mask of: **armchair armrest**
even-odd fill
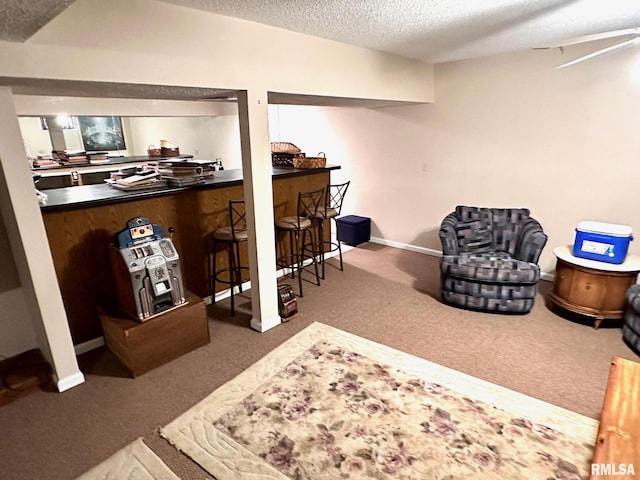
[[[547,237],[538,221],[530,217],[529,217],[523,226],[520,236],[519,244],[517,248],[515,257],[520,260],[537,264],[542,251],[547,241]]]
[[[455,230],[455,226],[458,222],[455,212],[452,212],[443,219],[439,232],[439,237],[442,245],[443,255],[458,255],[458,246],[457,235]]]

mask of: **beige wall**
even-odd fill
[[[210,159],[221,158],[225,168],[241,168],[241,162],[237,105],[230,102],[178,101],[162,100],[48,96],[16,95],[15,99],[21,130],[30,154],[35,157],[39,154],[50,154],[51,140],[48,132],[41,129],[39,116],[46,115],[54,116],[63,113],[70,115],[106,116],[117,115],[122,117],[127,150],[118,152],[122,155],[146,155],[148,146],[153,144],[157,146],[162,138],[180,145],[180,152],[193,155],[197,159]]]
[[[32,348],[36,345],[36,338],[30,322],[22,289],[20,287],[20,282],[3,219],[0,216],[0,306],[2,306],[0,337],[0,360],[5,357],[10,357]],[[12,331],[12,335],[5,334]]]
[[[436,69],[436,102],[432,105],[395,107],[376,110],[296,107],[272,107],[272,136],[291,141],[309,153],[325,149],[331,162],[344,166],[340,175],[353,181],[348,200],[349,212],[372,217],[372,236],[435,250],[441,249],[437,233],[442,218],[458,204],[504,207],[529,207],[550,237],[540,262],[544,272],[552,272],[556,263],[552,251],[555,246],[572,243],[576,224],[584,219],[631,225],[639,240],[631,243],[630,251],[640,254],[640,216],[637,211],[640,195],[640,141],[637,118],[640,107],[640,48],[624,50],[558,71],[554,67],[588,51],[583,47],[564,50],[532,51],[440,65]]]
[[[242,89],[258,86],[268,91],[405,101],[430,101],[433,97],[433,66],[421,62],[242,20],[177,6],[153,0],[78,0],[24,44],[0,42],[0,76],[25,77]]]

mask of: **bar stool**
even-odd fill
[[[246,222],[245,201],[231,201],[228,203],[229,217],[229,226],[221,227],[215,230],[211,237],[213,242],[210,269],[210,291],[212,299],[212,303],[215,303],[216,281],[230,286],[231,304],[231,315],[235,316],[234,292],[234,288],[238,287],[240,293],[242,293],[242,270],[249,270],[249,267],[241,265],[240,256],[240,244],[247,241],[248,237]],[[216,259],[218,251],[224,250],[226,248],[228,255],[228,266],[216,271]]]
[[[337,219],[340,214],[345,195],[351,181],[340,184],[331,184],[327,185],[324,205],[321,205],[313,219],[314,223],[318,230],[318,245],[317,249],[320,253],[321,271],[321,279],[325,280],[325,253],[330,253],[337,250],[339,253],[340,271],[343,271],[343,266],[341,244],[339,237],[339,232],[337,223]],[[336,241],[328,240],[324,241],[324,221],[334,219],[336,231]],[[328,249],[324,248],[328,245]]]
[[[324,195],[324,188],[310,192],[299,192],[297,204],[297,215],[284,217],[275,222],[276,232],[276,254],[278,250],[278,241],[279,233],[284,232],[288,233],[289,241],[289,254],[280,256],[281,261],[276,260],[277,267],[291,267],[291,278],[295,278],[295,271],[298,271],[299,296],[303,298],[302,273],[304,269],[311,265],[303,266],[306,259],[310,259],[315,271],[316,284],[320,286],[317,255],[315,248],[316,242],[312,219],[316,216]],[[311,255],[305,255],[306,234],[310,234]],[[281,263],[288,258],[290,262]]]

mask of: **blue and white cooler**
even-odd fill
[[[593,221],[582,221],[577,225],[575,239],[573,247],[573,255],[582,258],[614,264],[619,264],[623,263],[626,257],[630,243],[633,239],[631,227],[626,225],[612,224]]]

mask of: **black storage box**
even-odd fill
[[[338,237],[340,241],[352,246],[356,246],[370,240],[370,227],[371,219],[367,217],[363,217],[355,215],[349,215],[337,219]]]

